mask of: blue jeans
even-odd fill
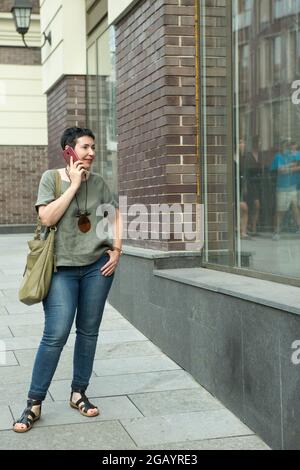
[[[42,339],[35,360],[30,388],[28,395],[31,399],[44,400],[57,366],[63,348],[67,341],[74,319],[76,311],[76,338],[73,361],[73,380],[71,386],[72,390],[79,389],[85,391],[88,386],[92,371],[99,329],[105,304],[113,279],[114,275],[106,277],[101,274],[100,269],[109,259],[109,255],[104,255],[95,263],[81,267],[58,267],[57,272],[53,273],[52,280],[48,294],[43,302],[45,317],[45,325]]]

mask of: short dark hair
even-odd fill
[[[95,137],[93,133],[90,129],[87,128],[72,127],[65,129],[65,130],[62,135],[61,140],[61,146],[63,150],[65,149],[66,145],[68,145],[73,148],[75,148],[77,141],[77,139],[84,136],[88,136],[95,140]]]

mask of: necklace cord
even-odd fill
[[[85,175],[85,181],[86,193],[85,204],[85,208],[84,215],[89,215],[87,209],[88,192],[88,188],[86,174]],[[78,201],[76,192],[75,194],[75,197],[78,210],[78,217],[80,217],[82,211],[80,210]],[[71,183],[71,180],[70,175],[66,167],[65,170],[65,171]]]

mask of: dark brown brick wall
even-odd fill
[[[0,64],[6,64],[29,65],[41,65],[41,48],[30,48],[20,47],[0,46]]]
[[[75,126],[86,127],[86,76],[65,76],[47,93],[48,109],[48,154],[49,168],[62,167],[63,163],[61,155],[60,138],[65,128]]]
[[[194,0],[146,0],[139,3],[116,27],[117,77],[119,86],[117,99],[119,179],[120,194],[128,196],[128,204],[142,203],[149,207],[150,204],[196,202],[196,168],[195,67]],[[184,242],[170,240],[164,241],[143,240],[134,242],[127,240],[128,243],[151,248],[169,250],[186,248]]]
[[[0,224],[31,224],[36,222],[36,213],[34,206],[36,199],[38,186],[41,175],[47,168],[47,146],[0,146],[0,164],[2,177],[0,188]]]
[[[12,7],[14,3],[14,0],[1,0],[0,3],[0,12],[10,12]],[[32,13],[37,14],[39,14],[40,10],[39,4],[39,0],[33,0],[31,1],[32,5],[33,9],[32,8]]]

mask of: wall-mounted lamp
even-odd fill
[[[32,5],[31,1],[27,0],[15,0],[14,4],[11,10],[13,15],[17,32],[22,35],[22,37],[25,47],[29,47],[25,41],[25,35],[28,31],[30,26],[31,18]],[[47,40],[51,46],[51,31],[47,36],[44,31],[44,42],[41,48],[46,44]]]

